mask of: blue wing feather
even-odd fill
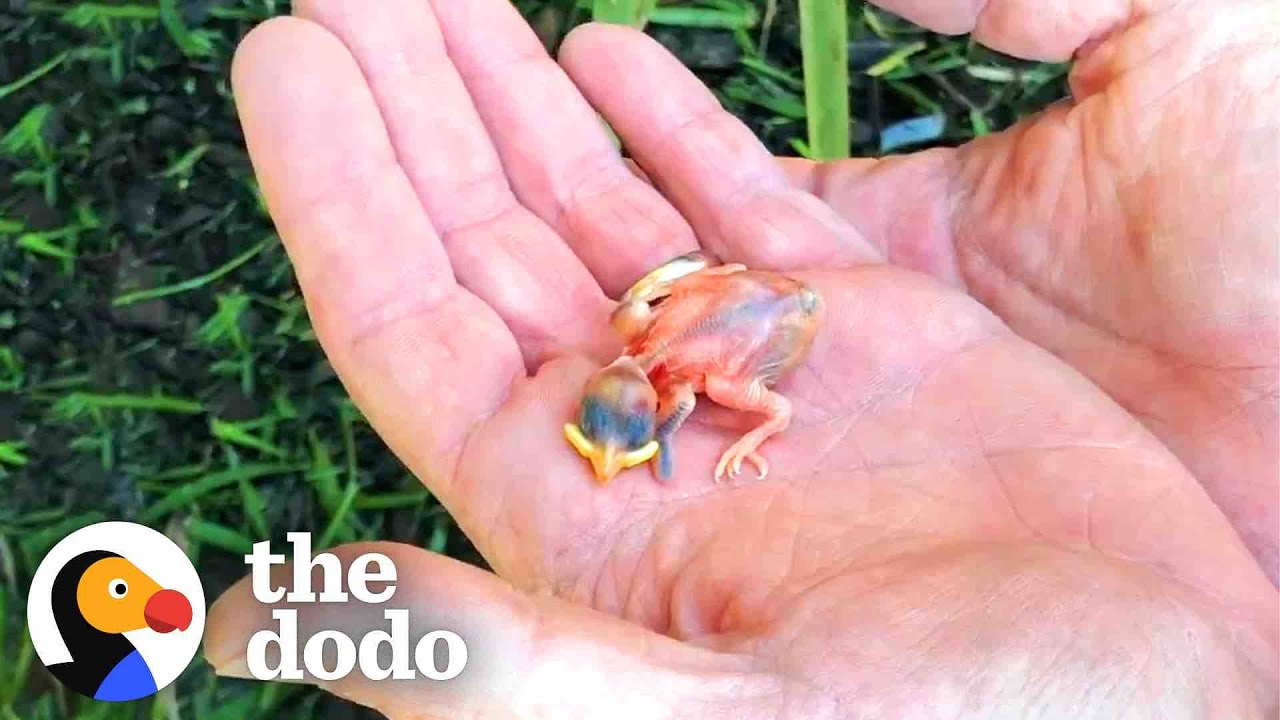
[[[97,700],[115,702],[135,700],[153,695],[157,690],[156,682],[149,668],[138,651],[135,650],[120,661],[108,674],[93,697]]]

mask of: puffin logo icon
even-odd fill
[[[190,663],[199,647],[205,619],[205,598],[198,575],[183,551],[164,535],[148,527],[126,522],[105,522],[82,528],[63,539],[49,551],[35,572],[28,599],[27,616],[32,643],[42,663],[65,686],[95,700],[121,702],[146,698],[174,681]]]

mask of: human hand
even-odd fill
[[[823,198],[894,264],[921,270],[967,290],[1024,337],[1057,354],[1109,394],[1174,451],[1222,508],[1274,583],[1280,580],[1280,426],[1277,422],[1280,330],[1280,54],[1273,39],[1280,33],[1280,5],[1264,1],[1123,3],[1110,0],[1064,3],[1012,0],[977,3],[894,0],[880,3],[940,32],[969,31],[992,48],[1042,60],[1078,59],[1070,79],[1073,98],[1016,127],[962,147],[876,161],[859,159],[822,165],[791,159],[784,167],[794,184]],[[561,59],[586,96],[617,128],[641,166],[655,170],[660,185],[711,248],[731,242],[757,214],[719,214],[709,209],[734,196],[767,205],[778,174],[741,159],[742,133],[709,133],[684,149],[697,130],[671,141],[671,129],[701,115],[700,124],[723,123],[705,89],[649,41],[620,33],[594,33],[569,46]],[[784,229],[775,243],[755,243],[747,257],[757,266],[781,267],[856,262],[861,251],[837,233],[801,245]]]
[[[269,207],[293,260],[318,336],[353,397],[391,447],[442,501],[502,579],[412,547],[378,545],[401,569],[395,599],[427,628],[455,628],[471,645],[470,674],[449,683],[341,681],[325,687],[395,718],[473,715],[770,717],[987,715],[1112,716],[1127,713],[1259,716],[1274,710],[1277,594],[1193,477],[1141,425],[1075,372],[1016,335],[965,293],[880,261],[891,236],[919,239],[921,233],[857,228],[814,196],[792,186],[746,130],[700,95],[672,61],[635,33],[601,26],[580,30],[567,44],[564,61],[602,111],[601,82],[585,77],[573,58],[601,57],[600,43],[641,61],[614,90],[657,87],[646,126],[610,118],[667,199],[629,173],[581,97],[504,0],[296,4],[304,19],[272,20],[244,41],[233,78],[249,145]],[[848,270],[796,273],[821,289],[831,317],[805,365],[781,385],[795,407],[794,425],[765,448],[775,469],[767,481],[716,488],[710,469],[734,435],[705,413],[681,430],[675,480],[662,486],[637,469],[601,489],[559,434],[587,375],[618,348],[606,322],[608,299],[648,267],[695,245],[687,219],[720,258],[790,270],[834,261]],[[272,622],[242,582],[211,610],[205,653],[221,673],[240,674],[248,635]],[[383,607],[301,607],[302,630],[380,626]]]

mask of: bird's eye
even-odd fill
[[[111,581],[108,586],[109,592],[112,598],[119,599],[124,598],[128,591],[128,584],[122,579],[117,578]]]

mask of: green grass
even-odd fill
[[[176,538],[198,565],[210,599],[243,574],[244,549],[263,538],[280,544],[288,530],[311,530],[320,546],[373,537],[408,542],[479,564],[480,560],[435,499],[394,459],[351,403],[321,352],[252,175],[227,83],[234,46],[255,23],[288,10],[285,0],[82,2],[29,0],[0,7],[0,304],[0,599],[0,720],[69,718],[249,718],[374,717],[311,688],[216,680],[200,661],[154,701],[122,706],[82,702],[59,689],[35,659],[24,628],[26,585],[47,548],[78,527],[110,518],[145,522]],[[854,0],[840,18],[833,0],[813,4],[807,32],[795,0],[699,0],[695,2],[516,0],[519,8],[553,50],[570,27],[597,16],[639,25],[678,55],[773,152],[828,157],[876,155],[960,142],[1000,129],[1062,95],[1065,68],[1013,61],[957,38],[939,37]],[[802,49],[825,47],[806,64]]]
[[[799,0],[803,66],[810,156],[819,160],[834,160],[848,157],[850,152],[849,68],[847,5],[846,0]]]
[[[593,19],[600,22],[629,25],[635,27],[643,27],[649,15],[657,4],[657,0],[594,0],[592,5]]]

